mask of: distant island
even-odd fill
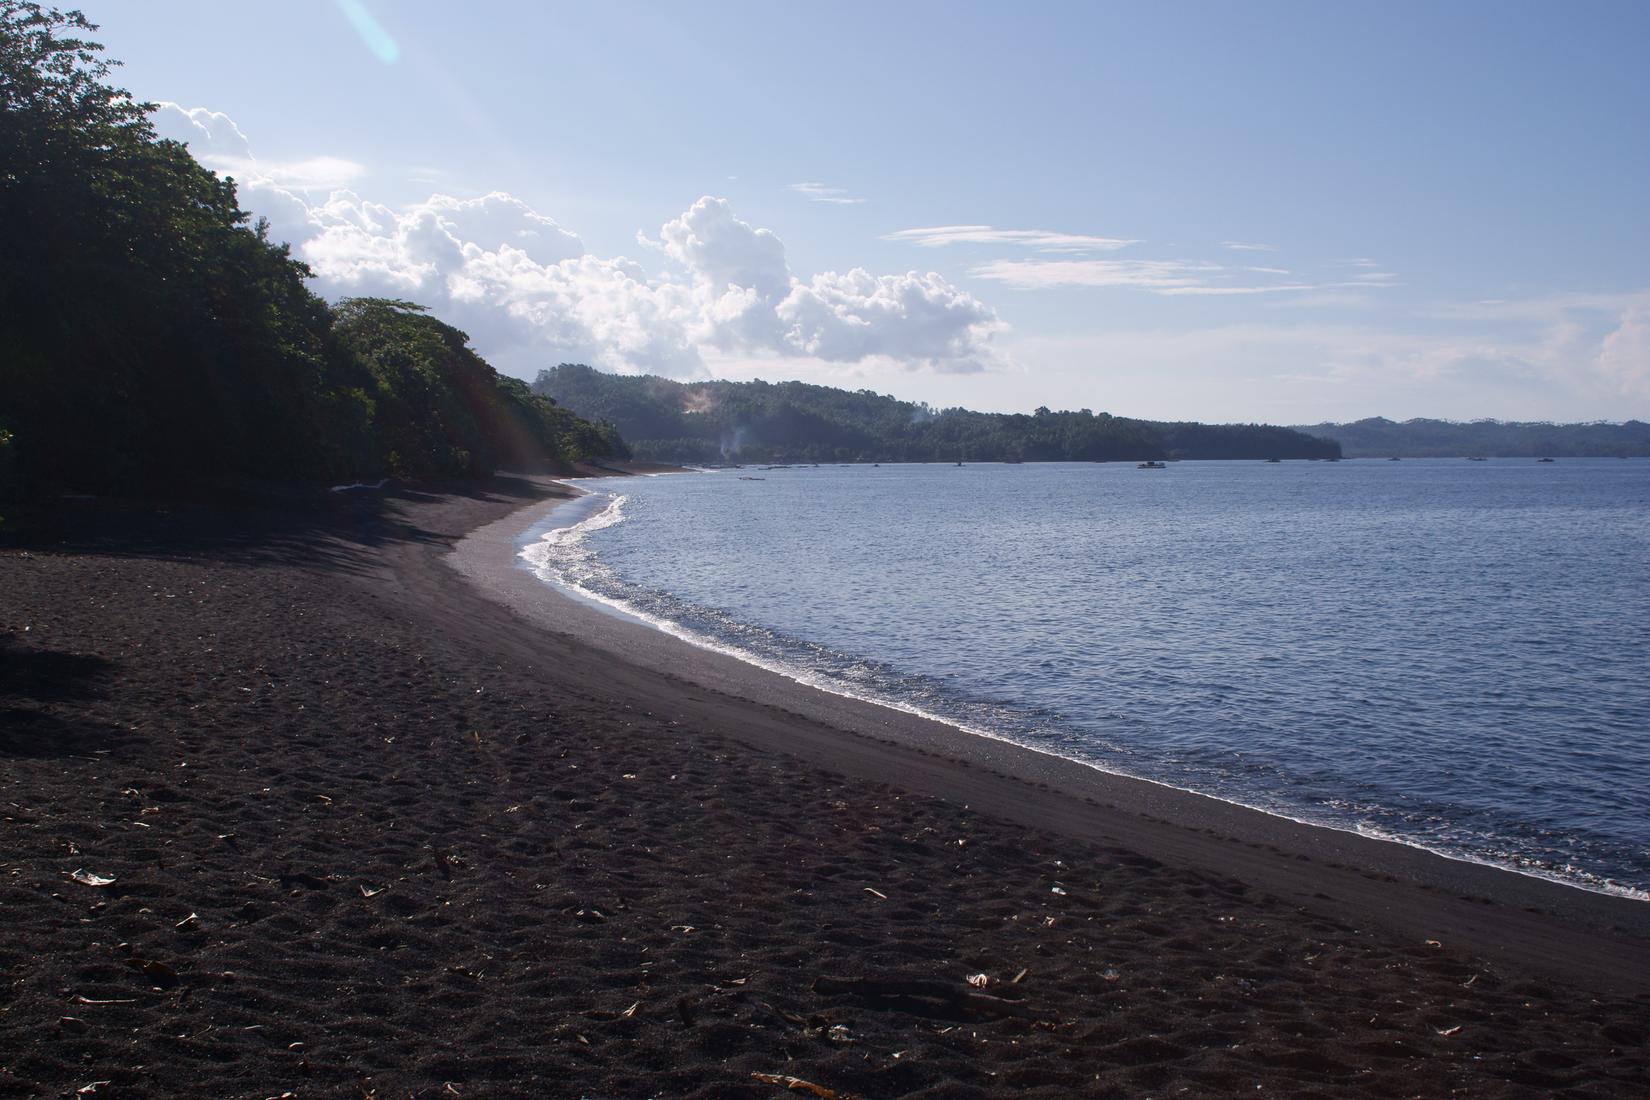
[[[852,391],[798,382],[680,382],[656,376],[618,376],[582,365],[564,364],[541,372],[531,389],[585,419],[612,423],[637,459],[677,463],[756,462],[902,462],[1129,461],[1187,459],[1339,459],[1341,444],[1290,428],[1262,425],[1147,421],[1091,412],[1039,409],[1027,414],[982,413],[959,408],[938,409],[865,390]]]
[[[1347,458],[1374,457],[1650,457],[1650,424],[1633,419],[1622,423],[1581,423],[1515,422],[1486,419],[1469,422],[1423,419],[1396,422],[1379,416],[1344,424],[1326,423],[1296,427],[1299,431],[1338,442]]]

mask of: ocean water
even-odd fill
[[[592,495],[555,514],[556,530],[534,532],[522,554],[544,577],[659,626],[823,687],[929,714],[977,732],[1305,821],[1375,835],[1592,888],[1650,898],[1650,460],[1177,463],[1153,472],[1128,464],[908,465],[739,470],[584,482]]]

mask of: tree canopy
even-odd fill
[[[235,184],[201,167],[181,143],[159,139],[148,117],[154,108],[109,83],[112,65],[86,36],[97,29],[84,16],[18,0],[0,0],[0,267],[0,498],[62,491],[123,492],[210,478],[351,479],[388,474],[412,478],[488,473],[501,464],[560,467],[575,459],[623,453],[614,431],[584,424],[517,381],[501,377],[468,347],[465,336],[406,303],[363,300],[334,309],[308,289],[309,269],[238,206]]]
[[[1564,423],[1488,421],[1457,422],[1433,419],[1414,419],[1402,422],[1375,417],[1344,424],[1324,423],[1300,429],[1341,443],[1348,457],[1564,457],[1569,456],[1630,457],[1650,456],[1650,424],[1631,420],[1624,423]]]

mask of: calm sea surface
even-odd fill
[[[586,482],[595,494],[555,515],[558,531],[536,531],[524,556],[545,576],[647,620],[821,686],[922,711],[979,732],[1300,819],[1402,840],[1437,851],[1645,897],[1650,879],[1650,460],[1178,463],[1158,472],[1123,464],[927,465],[746,470]]]

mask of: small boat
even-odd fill
[[[1144,470],[1151,469],[1167,469],[1166,464],[1158,461],[1145,461],[1147,462],[1138,463],[1136,468]]]
[[[1548,457],[1542,457],[1535,460],[1539,463],[1551,463],[1555,462],[1555,459]]]
[[[747,481],[764,481],[766,478],[758,477],[741,475],[738,480]]]
[[[1274,457],[1270,457],[1263,460],[1269,464],[1276,464],[1281,462],[1281,459]]]
[[[1387,460],[1392,462],[1396,462],[1401,460],[1399,456],[1392,456]]]
[[[1483,462],[1488,460],[1484,457],[1480,456],[1467,456],[1467,461],[1478,462]]]

